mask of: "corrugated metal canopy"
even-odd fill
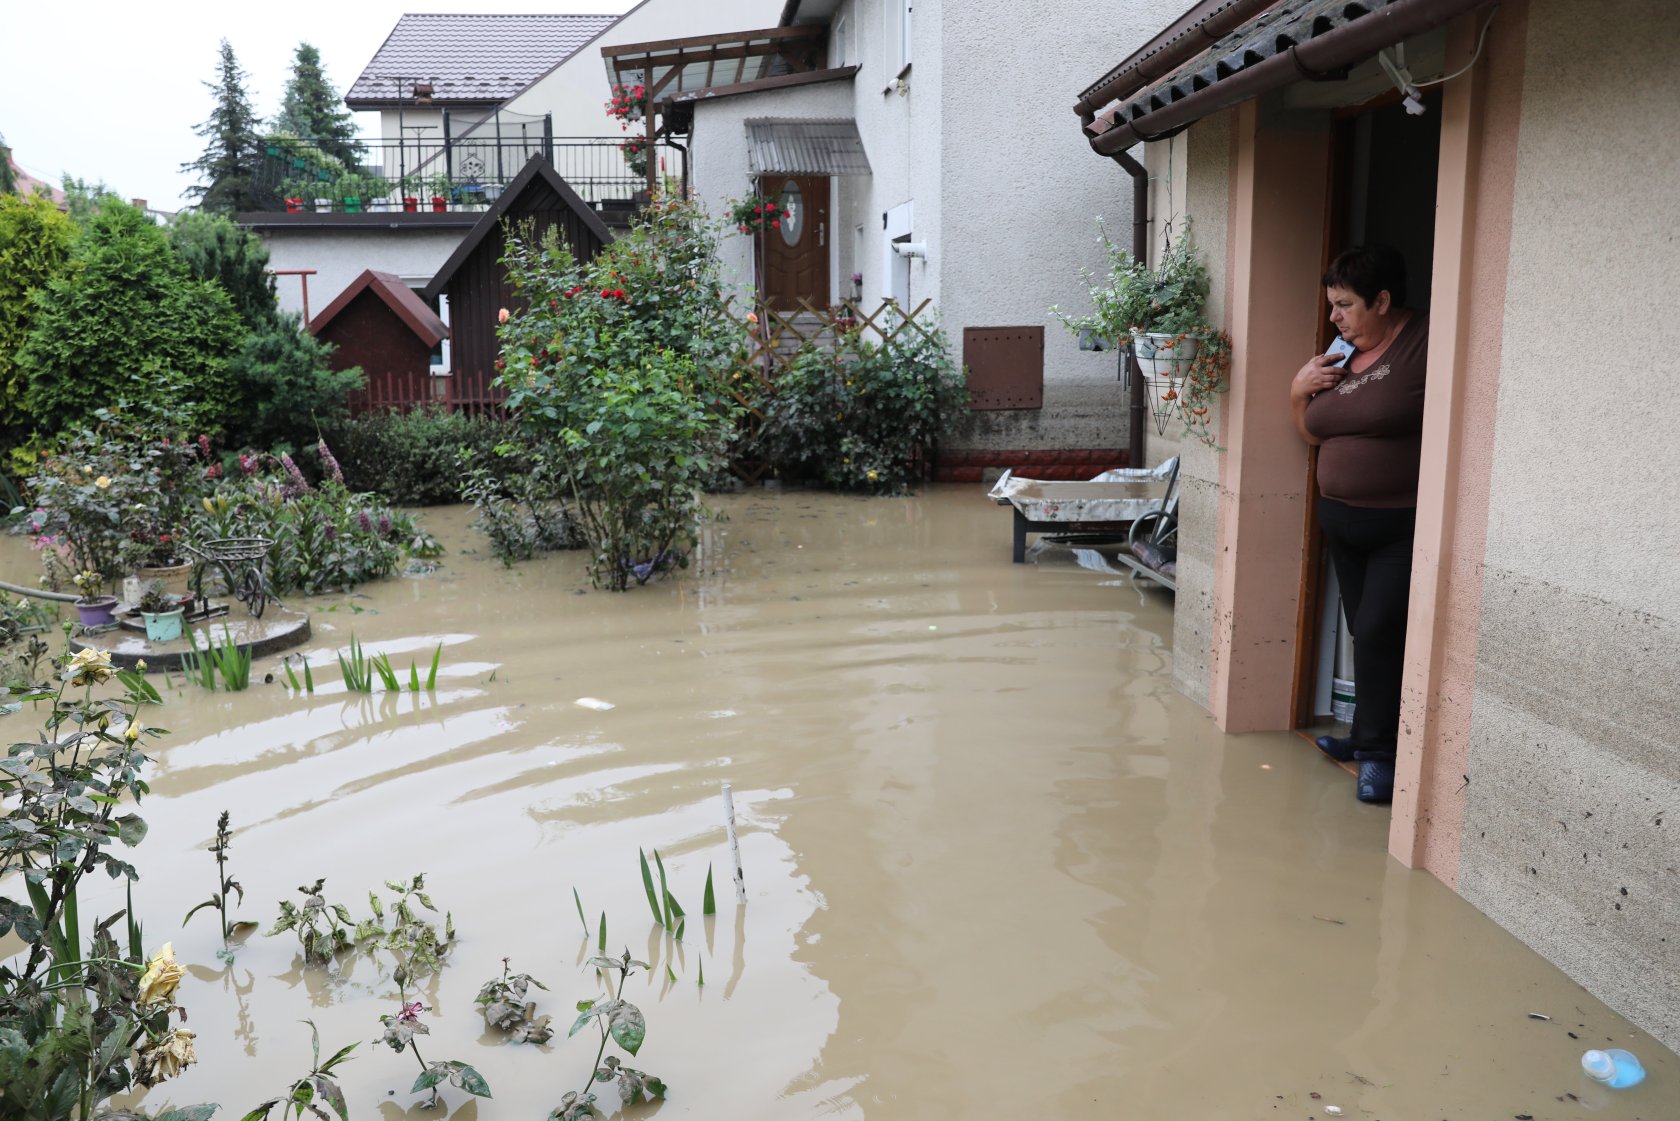
[[[643,86],[655,102],[683,93],[718,85],[731,85],[815,69],[821,62],[826,40],[826,27],[787,27],[608,46],[601,49],[611,85]]]
[[[871,175],[871,168],[855,121],[850,119],[827,120],[750,120],[746,122],[749,169],[755,174],[822,175]]]

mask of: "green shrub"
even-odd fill
[[[324,431],[338,457],[348,487],[375,493],[397,505],[434,505],[464,501],[463,481],[457,465],[463,451],[470,452],[476,465],[499,484],[527,472],[528,465],[522,458],[498,456],[495,449],[513,438],[514,426],[510,421],[449,411],[440,407],[424,407],[405,412],[388,410],[340,420]]]
[[[279,448],[296,449],[315,442],[323,429],[339,422],[346,414],[346,399],[365,384],[359,366],[336,372],[328,363],[333,348],[305,331],[297,314],[277,315],[269,325],[252,332],[230,364],[230,375],[241,384],[248,404],[239,415],[227,419],[225,440],[230,446],[267,450]]]
[[[584,543],[580,530],[557,495],[559,485],[547,463],[530,457],[525,458],[526,470],[512,472],[491,467],[491,463],[470,452],[461,453],[461,497],[473,506],[477,515],[474,526],[486,535],[497,557],[507,566],[543,552],[581,547]]]
[[[853,333],[844,334],[834,350],[809,345],[772,385],[759,438],[761,453],[782,475],[843,489],[887,494],[904,492],[915,480],[914,460],[918,451],[930,457],[939,437],[965,406],[967,394],[962,372],[952,360],[943,333],[935,330],[925,336],[913,327],[879,346]]]
[[[500,330],[502,382],[509,390],[508,403],[531,442],[550,457],[591,555],[593,581],[617,591],[687,562],[701,519],[700,488],[724,460],[737,412],[725,380],[738,338],[721,309],[715,233],[692,203],[664,198],[649,209],[630,232],[585,264],[550,237],[540,249],[515,231],[505,259],[516,294],[524,305]]]
[[[276,322],[275,279],[267,270],[269,251],[259,236],[237,226],[224,215],[188,211],[176,220],[169,232],[169,244],[197,279],[217,282],[228,295],[235,310],[248,328],[255,331],[272,326]]]
[[[55,208],[43,194],[26,199],[7,194],[0,197],[0,447],[15,448],[21,444],[32,425],[24,407],[26,380],[15,360],[39,312],[32,296],[61,275],[67,266],[74,227],[70,219]],[[0,475],[7,473],[9,464],[0,463]]]
[[[244,332],[227,295],[218,284],[194,279],[169,246],[167,236],[140,211],[116,200],[105,200],[98,214],[74,237],[68,270],[35,294],[36,311],[28,338],[16,360],[28,376],[27,407],[43,429],[57,433],[89,423],[97,410],[125,399],[151,398],[170,408],[181,401],[160,394],[156,379],[163,370],[180,374],[185,400],[204,405],[220,425],[245,404],[241,385],[226,376],[229,359],[242,342]]]

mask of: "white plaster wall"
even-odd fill
[[[1680,425],[1680,321],[1671,310],[1680,285],[1680,151],[1671,138],[1680,84],[1671,51],[1680,38],[1680,6],[1625,0],[1582,5],[1563,0],[1533,0],[1530,6],[1486,547],[1459,888],[1466,897],[1670,1048],[1680,1048],[1680,658],[1680,443],[1673,434]]]
[[[597,38],[506,103],[507,111],[538,116],[552,112],[555,137],[592,137],[620,135],[620,124],[603,109],[611,92],[601,48],[606,46],[775,27],[783,5],[781,0],[643,0]]]
[[[270,269],[316,269],[317,275],[309,277],[309,309],[315,316],[367,268],[393,273],[403,278],[429,281],[463,239],[468,228],[443,229],[371,230],[260,230],[270,254]],[[302,313],[302,287],[298,277],[276,277],[277,300],[281,310]]]
[[[850,82],[840,81],[728,97],[696,104],[691,147],[691,187],[710,215],[725,219],[734,201],[748,197],[754,189],[748,166],[746,120],[762,118],[843,118],[852,116],[853,90]],[[753,278],[750,237],[726,232],[719,249],[727,273],[741,299],[750,299]],[[842,235],[842,224],[834,215],[831,203],[832,236]]]

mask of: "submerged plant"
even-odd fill
[[[439,1104],[438,1087],[445,1081],[475,1096],[487,1098],[493,1097],[487,1082],[473,1066],[461,1061],[447,1060],[428,1063],[420,1053],[414,1039],[416,1035],[429,1034],[429,1027],[419,1018],[426,1009],[421,1001],[408,1002],[405,989],[399,988],[399,1011],[395,1014],[382,1014],[378,1017],[385,1030],[376,1042],[384,1043],[396,1052],[410,1051],[420,1065],[421,1073],[410,1089],[410,1093],[431,1092],[425,1108],[432,1108]]]
[[[300,907],[289,900],[279,900],[280,915],[265,936],[274,936],[289,930],[294,932],[302,948],[305,962],[312,964],[327,964],[334,956],[353,947],[350,931],[355,925],[350,913],[342,904],[327,904],[322,893],[325,878],[318,878],[313,885],[300,887],[296,890],[306,898]]]
[[[446,912],[444,928],[441,934],[435,924],[420,917],[416,906],[435,913],[437,909],[424,889],[424,874],[417,874],[408,882],[386,881],[385,885],[394,895],[390,907],[390,922],[387,926],[386,910],[375,891],[368,894],[373,916],[355,926],[354,943],[363,948],[388,950],[400,957],[404,975],[411,977],[439,971],[456,938],[452,915]]]
[[[342,1121],[348,1121],[348,1111],[343,1091],[333,1075],[335,1068],[347,1060],[358,1043],[352,1042],[338,1051],[325,1062],[321,1062],[319,1033],[312,1021],[305,1020],[312,1032],[312,1068],[305,1076],[293,1082],[283,1095],[270,1099],[248,1112],[240,1121],[264,1121],[276,1105],[284,1105],[281,1116],[303,1121],[306,1117],[320,1121],[330,1121],[322,1105],[330,1106]]]
[[[646,1030],[645,1018],[639,1008],[623,999],[624,984],[637,968],[648,970],[647,963],[633,960],[627,948],[621,957],[596,956],[586,963],[608,976],[609,997],[578,1002],[579,1015],[568,1033],[570,1038],[593,1021],[600,1032],[600,1044],[590,1077],[581,1090],[567,1092],[561,1102],[550,1114],[548,1121],[579,1121],[601,1115],[595,1106],[596,1096],[589,1088],[595,1083],[616,1082],[621,1100],[626,1104],[637,1104],[666,1096],[667,1086],[657,1077],[624,1065],[620,1057],[605,1054],[609,1040],[634,1057],[645,1040]],[[615,992],[610,977],[614,971],[619,975]]]
[[[483,984],[476,1000],[487,1024],[510,1035],[514,1042],[545,1043],[552,1037],[551,1016],[535,1016],[535,1001],[526,999],[531,986],[547,991],[545,986],[528,974],[510,974],[510,961],[504,957],[501,976]]]
[[[197,904],[184,917],[182,927],[202,908],[215,908],[219,913],[223,948],[217,955],[226,961],[231,961],[232,953],[229,944],[235,933],[242,933],[255,928],[257,923],[234,920],[230,922],[228,915],[228,901],[230,893],[238,896],[239,902],[243,903],[243,888],[227,871],[227,855],[231,838],[229,811],[223,810],[218,819],[215,839],[210,848],[217,863],[217,889],[208,899]]]
[[[349,691],[368,693],[372,693],[373,671],[372,666],[364,655],[360,644],[352,632],[348,657],[342,653],[338,654],[338,660],[346,687]]]
[[[249,686],[252,651],[250,646],[241,647],[234,639],[229,629],[224,626],[222,640],[219,645],[208,635],[203,650],[198,645],[197,631],[187,631],[191,651],[182,653],[182,668],[191,678],[207,689],[214,691],[216,676],[220,675],[224,688],[229,691],[242,691]]]

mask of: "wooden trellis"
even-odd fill
[[[868,314],[851,299],[829,308],[802,301],[799,310],[776,310],[760,304],[749,305],[745,311],[731,300],[724,313],[744,334],[746,341],[730,380],[731,394],[744,411],[731,464],[732,471],[750,485],[761,481],[771,465],[751,456],[765,418],[764,404],[773,393],[776,380],[791,367],[801,353],[812,347],[834,350],[843,333],[862,333],[876,345],[889,346],[911,333],[928,342],[936,341],[935,328],[921,321],[933,302],[927,298],[907,312],[890,297]]]

